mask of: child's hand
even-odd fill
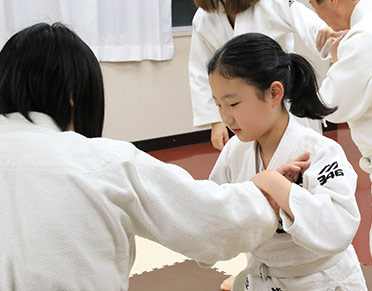
[[[310,152],[306,152],[297,158],[297,159],[290,163],[281,167],[277,171],[269,169],[261,172],[252,177],[251,180],[261,191],[265,196],[273,209],[277,213],[279,212],[279,208],[282,208],[294,221],[294,215],[291,210],[289,206],[289,198],[291,186],[293,182],[296,182],[301,172],[306,170],[310,166],[310,162],[308,160],[310,156]]]
[[[278,214],[280,209],[280,207],[276,201],[275,201],[273,197],[272,197],[266,192],[262,190],[261,191],[266,198],[273,210],[276,214]]]
[[[294,221],[294,216],[289,206],[289,196],[292,183],[284,176],[278,171],[269,169],[261,172],[252,177],[251,181],[258,187],[268,200],[274,211],[278,212],[280,206]],[[293,165],[288,166],[291,168]]]
[[[310,165],[310,161],[308,161],[310,154],[309,152],[306,152],[300,156],[295,160],[290,163],[283,166],[276,170],[285,177],[291,182],[295,182],[298,180],[300,173],[303,173]]]
[[[211,137],[211,142],[214,148],[221,151],[229,139],[229,136],[228,131],[225,125],[221,122],[217,122],[212,124]]]
[[[222,284],[220,285],[220,289],[224,291],[230,291],[232,287],[235,277],[236,276],[232,276],[228,278],[229,279],[224,280]]]

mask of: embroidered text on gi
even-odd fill
[[[338,168],[338,164],[337,161],[336,161],[331,164],[326,165],[319,173],[317,179],[320,183],[320,185],[324,185],[327,181],[334,178],[338,176],[344,176],[343,170]]]

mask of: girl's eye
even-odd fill
[[[234,107],[240,103],[241,102],[237,102],[229,105],[232,107]]]
[[[215,104],[217,107],[221,107],[221,105],[219,104]]]

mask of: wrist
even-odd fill
[[[221,124],[223,123],[221,122],[214,122],[210,124],[212,125],[211,126],[212,128]]]
[[[289,199],[290,191],[293,184],[278,172],[274,170],[266,170],[261,172],[251,179],[255,184],[261,191],[266,193],[271,196],[280,207],[294,220],[293,214],[289,206]]]

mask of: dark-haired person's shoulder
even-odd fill
[[[63,132],[64,137],[73,148],[70,153],[72,159],[76,159],[80,160],[81,169],[88,172],[93,171],[98,171],[112,166],[116,164],[129,162],[136,158],[139,155],[146,154],[138,149],[131,143],[126,141],[116,140],[108,138],[87,138],[77,133],[70,131],[66,132]]]

